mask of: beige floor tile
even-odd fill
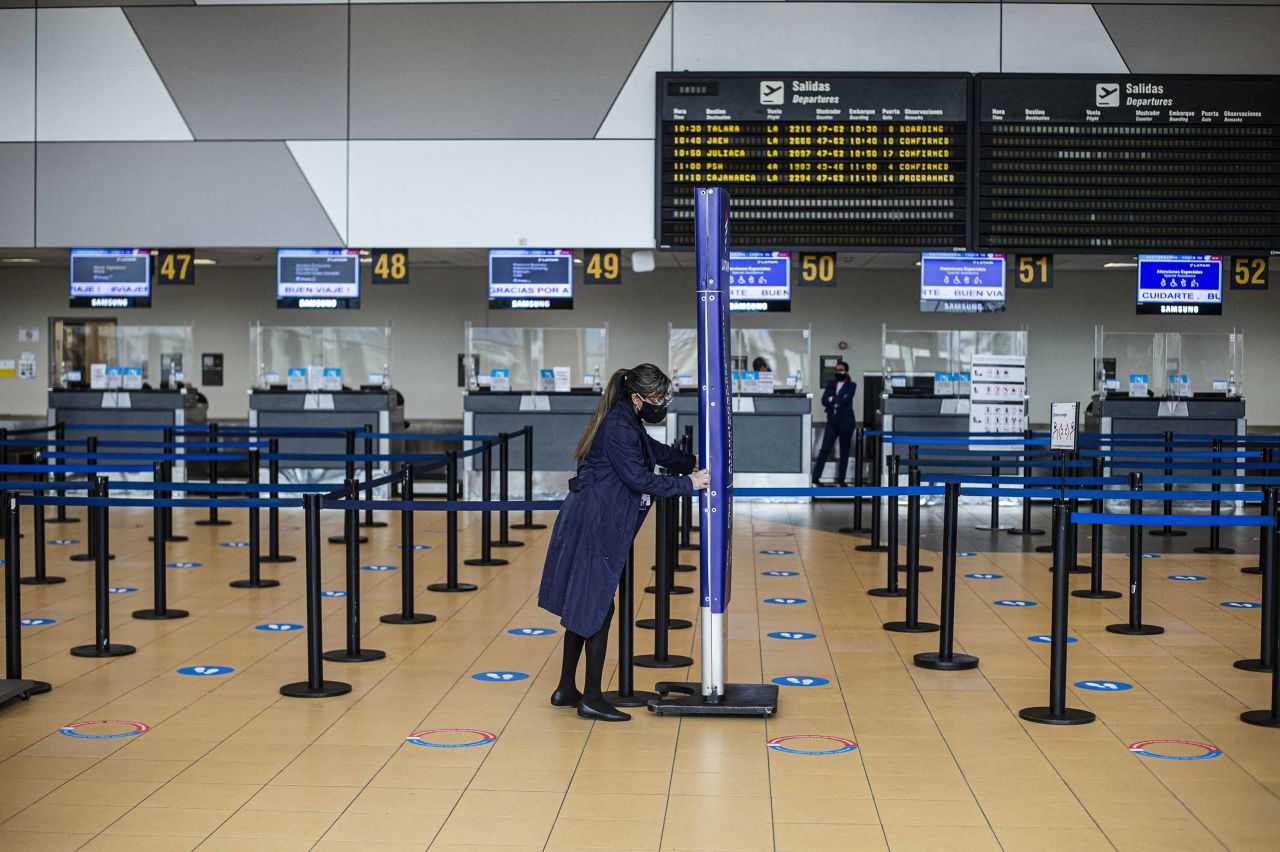
[[[680,823],[704,820],[712,822],[746,825],[768,824],[773,821],[770,798],[696,796],[692,797],[672,797],[667,805],[666,816],[667,821]]]
[[[663,829],[663,822],[659,820],[627,819],[613,819],[609,820],[568,818],[562,816],[555,824],[548,843],[548,849],[656,849]]]
[[[284,811],[318,813],[338,813],[348,807],[362,789],[357,787],[301,786],[286,786],[273,784],[261,788],[242,806],[245,811]]]
[[[807,798],[773,798],[772,803],[772,816],[775,823],[854,824],[880,824],[880,819],[875,803],[868,799],[852,799],[842,800],[837,804],[829,799]]]
[[[398,813],[354,813],[349,812],[340,816],[323,836],[326,840],[377,843],[431,843],[448,815],[442,814]]]
[[[68,852],[81,848],[95,836],[91,834],[80,834],[61,832],[43,832],[20,830],[10,830],[0,825],[0,848],[9,849],[19,849],[28,848],[51,852]]]
[[[231,838],[284,840],[299,842],[318,840],[334,822],[336,813],[315,813],[284,811],[263,811],[241,810],[228,819],[215,831],[215,836]]]
[[[581,768],[573,774],[571,792],[615,793],[628,794],[666,794],[673,783],[673,776],[670,770],[641,771],[585,770]],[[701,784],[701,775],[691,776],[691,784]]]
[[[976,803],[952,800],[885,800],[876,802],[881,820],[885,826],[987,826],[987,820]]]
[[[1115,828],[1106,830],[1106,836],[1119,852],[1200,852],[1204,850],[1221,850],[1224,844],[1203,828],[1172,830],[1148,828]],[[1269,833],[1264,845],[1245,845],[1226,848],[1255,849],[1272,848],[1275,836]]]
[[[1088,810],[1075,801],[1032,801],[980,800],[980,806],[989,823],[994,827],[1057,828],[1073,828],[1092,829],[1097,827]]]
[[[668,820],[663,828],[661,849],[686,852],[690,850],[723,850],[735,852],[765,852],[774,848],[774,834],[772,825],[756,823],[746,826],[705,821],[693,822],[677,822]]]
[[[261,788],[255,784],[220,784],[186,783],[174,781],[159,788],[142,803],[147,807],[166,808],[191,808],[234,809],[239,808],[252,798]]]
[[[615,820],[624,818],[641,821],[663,820],[666,812],[668,797],[660,794],[639,795],[632,794],[576,792],[570,791],[564,798],[557,819],[592,820]]]
[[[1083,852],[1093,852],[1093,850],[1107,850],[1112,848],[1110,843],[1102,831],[1096,828],[1036,828],[1003,826],[995,829],[998,839],[1007,852]]]
[[[106,829],[105,833],[110,834],[149,836],[181,836],[204,837],[212,833],[233,814],[234,810],[224,809],[169,808],[155,808],[140,806],[131,810]]]
[[[100,834],[88,842],[82,849],[97,852],[185,852],[196,848],[203,841],[198,837],[183,837],[112,835]]]
[[[884,831],[879,825],[805,824],[789,824],[781,823],[774,827],[777,852],[819,852],[823,850],[839,851],[848,850],[866,850],[887,849]]]
[[[118,819],[129,809],[125,806],[106,805],[50,804],[38,803],[27,807],[9,819],[0,827],[12,831],[83,833],[93,834],[101,831]]]
[[[459,790],[437,790],[412,788],[394,789],[369,787],[361,791],[347,809],[347,813],[448,815],[454,808],[463,793]]]
[[[161,786],[159,782],[129,781],[87,781],[73,778],[40,800],[43,805],[92,805],[131,806],[139,803]]]
[[[992,830],[986,827],[967,826],[932,826],[886,825],[884,830],[891,850],[945,850],[957,852],[984,852],[988,850],[999,850],[1000,846]]]
[[[743,773],[676,772],[669,776],[670,792],[671,797],[702,796],[746,796],[757,797],[770,795],[770,778],[767,774]],[[666,792],[665,782],[662,791]]]
[[[500,816],[509,818],[554,819],[564,799],[564,795],[555,792],[505,790],[501,791],[469,790],[462,795],[451,813],[461,817],[481,817]]]
[[[500,817],[501,816],[467,817],[452,816],[447,820],[437,836],[437,843],[448,844],[472,844],[498,846],[544,846],[552,830],[553,818],[539,819]]]
[[[871,778],[871,788],[876,799],[949,800],[972,801],[974,796],[969,783],[963,778],[930,778],[924,777],[879,775]]]

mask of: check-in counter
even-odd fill
[[[791,393],[741,394],[733,396],[733,465],[735,486],[761,486],[802,487],[808,484],[813,453],[811,419],[812,398],[809,394]],[[698,395],[691,392],[680,392],[669,407],[667,440],[672,443],[683,434],[687,426],[692,428],[696,453],[699,441],[698,418]]]
[[[567,482],[577,467],[572,455],[591,416],[600,404],[601,393],[590,388],[565,392],[541,393],[524,391],[498,392],[484,390],[464,392],[464,432],[470,435],[479,434],[494,435],[517,432],[527,425],[533,427],[534,492],[537,498],[563,496],[567,491]],[[509,442],[510,495],[523,495],[523,474],[525,459],[523,437]],[[479,471],[481,458],[474,456],[467,460],[466,469]],[[493,464],[497,470],[498,460],[495,448]]]
[[[181,426],[204,425],[207,421],[207,399],[194,388],[185,387],[180,389],[91,390],[87,389],[50,389],[48,396],[48,421],[50,425],[64,424],[69,427],[82,426],[156,426],[155,430],[104,430],[97,432],[81,429],[67,428],[68,439],[79,439],[94,435],[102,440],[162,441],[165,428]],[[184,464],[176,463],[174,473],[175,479],[182,481],[188,475]]]
[[[1181,435],[1209,435],[1226,439],[1246,435],[1246,400],[1242,397],[1187,398],[1155,397],[1122,397],[1117,395],[1108,397],[1095,396],[1086,409],[1085,431],[1119,435],[1134,434],[1159,436],[1166,432],[1172,433],[1175,440]],[[1131,470],[1117,465],[1113,473],[1126,476]],[[1158,449],[1158,445],[1137,448],[1147,452]],[[1144,468],[1143,473],[1152,474],[1153,470]],[[1227,445],[1227,452],[1237,448]]]
[[[403,431],[405,427],[403,398],[395,389],[322,391],[291,391],[280,389],[252,389],[250,393],[249,426],[278,429],[349,429],[382,433]],[[282,454],[303,453],[340,454],[346,451],[345,436],[325,436],[315,437],[279,437],[279,449]],[[321,472],[344,467],[341,461],[281,462],[281,470],[292,472],[286,477],[295,479],[305,475],[301,471]],[[392,442],[382,439],[374,442],[375,454],[390,454],[393,450]],[[381,462],[374,466],[380,474],[390,472],[389,463]],[[356,453],[364,453],[363,441],[357,441]],[[263,435],[264,440],[273,436]]]

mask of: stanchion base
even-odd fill
[[[1271,710],[1255,710],[1244,712],[1240,714],[1240,719],[1249,724],[1268,727],[1280,728],[1280,714]]]
[[[679,595],[692,594],[693,590],[690,586],[674,585],[669,588],[669,593],[673,595]],[[657,587],[653,585],[646,586],[644,591],[648,594],[657,594]]]
[[[1093,570],[1091,566],[1078,564],[1068,569],[1068,573],[1073,575],[1092,574]]]
[[[167,609],[162,611],[154,609],[145,609],[134,611],[131,616],[136,619],[147,620],[167,620],[184,618],[189,616],[189,611],[180,609]]]
[[[526,530],[539,530],[546,529],[548,525],[536,523],[526,524],[520,523],[522,524],[514,524],[510,525],[509,529]]]
[[[906,590],[902,588],[893,589],[888,587],[880,587],[868,590],[867,594],[871,596],[882,597],[889,597],[894,598],[907,596]]]
[[[202,526],[227,526],[232,524],[233,522],[229,520],[223,519],[212,520],[208,519],[202,519],[194,522],[195,525]]]
[[[976,525],[972,528],[979,531],[1004,532],[1010,532],[1016,528],[1006,525]]]
[[[94,556],[86,553],[74,554],[68,558],[69,560],[75,562],[90,562],[94,561]],[[115,554],[108,554],[108,561],[117,559]]]
[[[1095,592],[1089,589],[1072,590],[1071,595],[1076,597],[1094,599],[1110,599],[1119,598],[1123,595],[1118,591],[1106,590],[1102,590]]]
[[[307,681],[286,684],[280,688],[280,694],[288,697],[309,698],[321,698],[338,696],[351,692],[352,687],[349,683],[335,681],[323,680],[318,688],[312,688]]]
[[[852,527],[842,527],[838,528],[837,532],[848,535],[866,535],[870,533],[870,528]]]
[[[925,565],[921,565],[917,566],[917,573],[927,573],[932,572],[935,570],[933,566]],[[897,571],[904,573],[908,571],[906,564],[899,564]]]
[[[82,519],[74,517],[67,517],[59,519],[55,517],[44,520],[46,524],[60,524],[79,523]]]
[[[357,663],[373,661],[383,659],[386,655],[384,651],[373,649],[366,649],[353,653],[344,648],[325,652],[321,655],[326,661],[345,663]]]
[[[633,665],[645,668],[672,668],[692,666],[693,662],[691,657],[669,653],[665,659],[659,660],[654,654],[646,654],[633,657]]]
[[[170,535],[165,537],[165,542],[170,543],[180,543],[189,541],[189,537],[178,535]],[[154,542],[154,536],[147,536],[147,542]]]
[[[679,544],[678,547],[679,550],[688,551],[700,551],[700,544],[690,543],[688,544]]]
[[[1235,668],[1247,671],[1261,673],[1268,673],[1272,671],[1272,666],[1264,664],[1261,659],[1244,659],[1233,662]]]
[[[1124,635],[1156,635],[1163,634],[1165,631],[1162,626],[1142,624],[1135,626],[1125,623],[1108,625],[1105,629],[1109,632]]]
[[[424,613],[416,613],[405,616],[403,613],[394,613],[381,616],[379,620],[383,623],[407,625],[424,624],[435,622],[437,619],[435,615]]]
[[[938,624],[917,621],[913,624],[907,621],[891,621],[882,624],[883,629],[893,632],[914,633],[924,633],[937,632],[940,628]]]
[[[1045,530],[1014,528],[1007,531],[1009,535],[1022,536],[1037,536],[1045,534]]]
[[[916,666],[927,669],[949,671],[976,669],[979,663],[979,658],[971,655],[954,653],[944,659],[939,652],[916,653],[913,658]]]
[[[1185,536],[1187,533],[1182,530],[1161,528],[1163,529],[1152,530],[1147,533],[1152,536],[1173,537]]]
[[[496,541],[491,542],[491,547],[506,548],[510,548],[523,547],[525,542],[507,539],[501,539]]]
[[[258,562],[265,564],[276,564],[294,562],[297,560],[297,556],[277,554],[273,556],[261,556]]]
[[[859,545],[854,548],[858,552],[881,553],[888,552],[889,548],[885,545],[878,545],[868,544],[866,545]]]
[[[360,528],[382,528],[388,526],[388,522],[378,521],[361,521],[356,525]]]
[[[1041,553],[1052,553],[1054,549],[1053,545],[1040,545],[1035,547],[1034,552]]]
[[[16,698],[26,700],[34,695],[50,691],[51,687],[47,682],[24,679],[0,679],[0,706]],[[658,695],[654,694],[655,700]]]
[[[459,592],[472,592],[477,590],[479,586],[469,583],[459,583],[452,585],[445,583],[434,583],[427,586],[428,590],[434,592],[450,593]]]
[[[100,648],[97,644],[91,644],[71,647],[70,651],[71,655],[79,657],[101,658],[131,655],[136,652],[136,648],[130,645],[109,643]]]
[[[672,630],[683,629],[690,629],[692,626],[692,622],[686,619],[676,618],[668,618],[668,629]],[[656,629],[656,621],[652,618],[644,618],[635,621],[634,626],[642,629],[651,630]]]
[[[1262,573],[1260,566],[1249,566],[1240,569],[1240,572],[1244,574],[1255,575],[1261,575]]]
[[[494,567],[503,566],[509,564],[508,560],[497,558],[491,558],[487,559],[479,558],[465,559],[462,563],[469,566],[490,567]]]
[[[256,582],[248,579],[243,579],[229,582],[228,585],[234,588],[268,588],[280,586],[280,581],[273,579],[259,579]]]
[[[1061,725],[1075,725],[1091,723],[1096,720],[1096,715],[1089,711],[1073,708],[1065,708],[1062,714],[1054,714],[1051,707],[1030,707],[1019,710],[1019,716],[1025,720],[1042,724]]]
[[[64,577],[51,575],[47,575],[43,577],[32,576],[19,578],[19,582],[24,585],[49,585],[61,583],[66,581]]]
[[[687,564],[677,564],[672,570],[676,573],[686,573],[695,572],[699,569],[695,566]]]
[[[634,708],[643,707],[649,704],[649,702],[659,700],[660,696],[655,692],[651,692],[640,690],[633,690],[629,696],[623,696],[619,691],[607,691],[603,693],[605,701],[617,707]]]
[[[328,537],[327,541],[332,544],[346,544],[347,541],[344,535],[333,535]],[[357,543],[362,544],[367,543],[369,539],[365,536],[357,536]]]
[[[723,695],[713,702],[701,694],[701,684],[661,682],[654,686],[663,697],[647,705],[650,711],[661,716],[738,716],[771,717],[777,710],[779,686],[771,684],[725,684]],[[672,693],[682,696],[677,698],[664,697]]]
[[[1237,552],[1234,548],[1224,547],[1213,547],[1203,546],[1193,548],[1194,552],[1203,554],[1224,555],[1234,554]]]

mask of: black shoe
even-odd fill
[[[834,487],[840,488],[844,488],[848,487],[845,481],[837,481],[836,486]]]
[[[617,709],[600,698],[599,701],[589,704],[585,699],[578,704],[577,712],[580,717],[601,721],[614,722],[630,721],[631,716]]]
[[[551,697],[551,704],[556,707],[570,707],[577,706],[582,698],[581,693],[574,688],[571,692],[560,689],[555,690]]]

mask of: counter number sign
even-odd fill
[[[155,257],[155,278],[158,283],[164,285],[195,285],[194,249],[177,249],[159,250]]]
[[[621,251],[616,249],[589,249],[584,252],[584,278],[586,284],[592,284],[613,285],[622,283],[622,258]]]
[[[371,252],[372,268],[371,284],[409,284],[408,258],[407,249],[376,249]]]
[[[1264,256],[1234,256],[1232,260],[1230,290],[1267,290],[1269,286],[1268,277],[1268,258]]]
[[[1018,255],[1014,266],[1015,274],[1015,289],[1048,289],[1053,287],[1053,255]]]
[[[1050,449],[1057,451],[1075,451],[1078,447],[1078,424],[1079,402],[1056,402],[1051,404],[1051,440]]]
[[[800,284],[804,286],[825,287],[835,286],[837,259],[836,253],[800,253],[798,266],[800,278]]]

